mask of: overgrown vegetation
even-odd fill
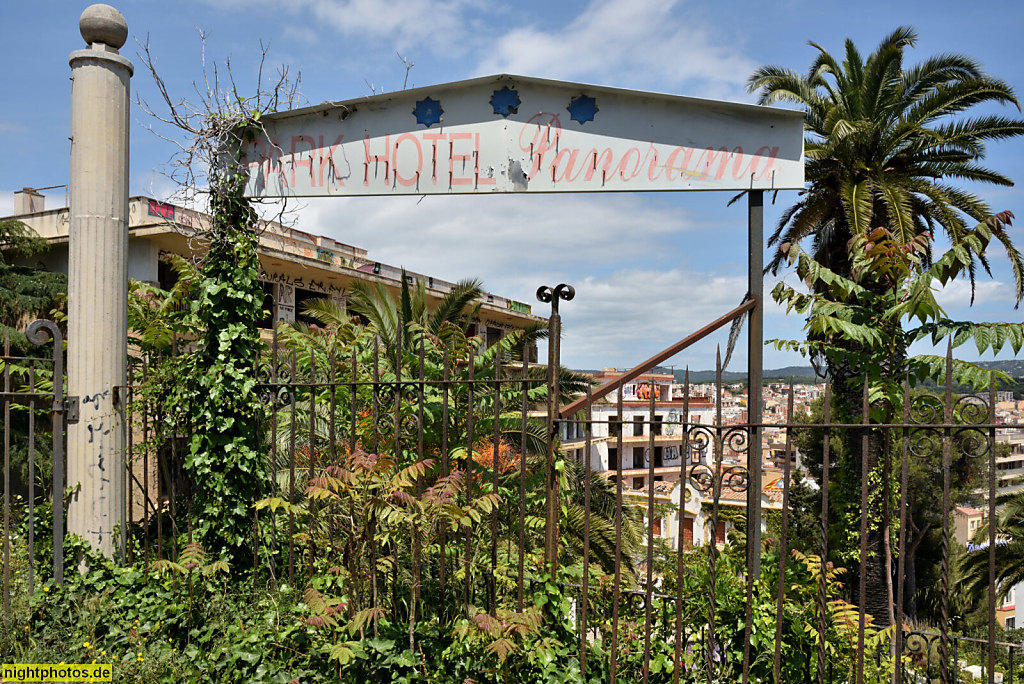
[[[48,248],[48,242],[37,235],[29,226],[18,220],[0,220],[0,339],[9,339],[13,349],[24,351],[29,347],[22,331],[26,324],[33,319],[45,315],[60,304],[67,291],[67,275],[27,265],[18,265],[12,262],[28,260],[45,252]]]
[[[165,427],[170,433],[188,424],[191,435],[183,467],[191,482],[190,521],[196,538],[205,548],[235,565],[243,566],[251,560],[253,518],[251,504],[262,496],[267,484],[267,466],[255,384],[257,367],[264,347],[255,324],[262,316],[263,293],[258,279],[259,269],[256,213],[243,196],[245,176],[233,167],[228,167],[211,195],[212,226],[206,236],[210,245],[203,261],[191,312],[201,333],[195,352],[190,354],[165,401]]]
[[[90,557],[88,573],[71,573],[63,586],[56,586],[44,570],[32,600],[24,592],[25,557],[15,553],[16,598],[12,622],[0,625],[0,651],[16,662],[111,662],[115,677],[141,682],[201,681],[228,682],[420,682],[462,684],[466,681],[534,683],[607,681],[610,669],[612,578],[599,570],[592,579],[587,627],[599,637],[587,646],[587,676],[581,674],[579,658],[579,562],[563,565],[555,583],[545,576],[538,558],[531,560],[530,571],[538,577],[521,611],[512,600],[503,600],[493,612],[471,605],[466,613],[458,597],[451,602],[452,614],[440,610],[415,622],[415,644],[410,648],[407,614],[379,607],[356,609],[354,587],[343,567],[319,568],[308,581],[272,586],[264,574],[254,584],[195,545],[184,546],[177,561],[158,561],[148,565],[119,565],[92,554],[70,538],[65,552],[82,552]],[[726,547],[716,572],[715,651],[707,651],[707,595],[709,578],[705,551],[698,549],[685,553],[682,579],[676,576],[675,560],[660,569],[665,579],[661,589],[671,596],[680,591],[685,641],[678,666],[673,645],[675,601],[655,598],[652,649],[646,656],[643,649],[644,609],[638,602],[625,601],[618,617],[617,676],[624,681],[638,681],[646,662],[651,682],[670,683],[677,668],[682,683],[706,682],[709,660],[718,682],[737,681],[742,664],[742,639],[746,605],[742,547]],[[821,567],[817,557],[796,553],[786,567],[787,596],[783,614],[784,682],[813,680],[819,637],[816,598]],[[843,571],[829,567],[826,661],[835,681],[854,680],[857,611],[841,599]],[[770,552],[763,557],[764,577],[755,586],[753,613],[758,635],[774,635],[778,558]],[[751,676],[770,681],[773,639],[760,637],[753,642]],[[364,463],[339,481],[379,481],[373,467]],[[879,681],[891,664],[885,658],[868,660],[869,681]],[[868,628],[868,649],[877,650],[887,640],[887,633]],[[425,507],[437,509],[437,493],[425,495]]]
[[[38,518],[35,595],[27,597],[26,519],[14,523],[14,618],[0,625],[0,650],[13,662],[112,662],[116,677],[132,681],[315,682],[605,682],[614,667],[619,681],[685,682],[773,681],[776,628],[781,640],[780,681],[813,681],[820,653],[831,682],[856,682],[860,654],[866,682],[886,681],[908,661],[888,654],[894,630],[884,618],[861,623],[843,566],[854,562],[855,465],[867,463],[851,444],[836,442],[835,510],[842,512],[830,559],[817,557],[815,494],[796,478],[790,532],[797,546],[780,559],[774,518],[761,556],[763,572],[748,596],[742,535],[674,557],[660,549],[656,562],[657,587],[641,580],[642,508],[627,503],[619,513],[611,484],[558,455],[558,572],[538,553],[545,531],[547,425],[528,413],[548,400],[543,368],[517,365],[537,330],[518,331],[487,347],[467,330],[478,309],[479,284],[468,280],[432,308],[423,286],[403,279],[397,300],[384,287],[357,289],[349,310],[321,300],[308,309],[323,326],[282,326],[279,350],[265,350],[256,331],[264,297],[257,281],[258,220],[245,195],[242,168],[220,154],[259,133],[259,116],[278,107],[278,99],[247,101],[209,85],[201,111],[188,113],[172,103],[157,76],[174,124],[195,138],[184,150],[186,177],[195,188],[194,162],[207,165],[213,221],[199,268],[178,262],[183,279],[172,293],[136,285],[132,307],[135,343],[151,370],[135,407],[158,420],[142,449],[148,456],[187,435],[183,458],[169,467],[186,488],[169,494],[168,553],[155,560],[144,556],[153,521],[130,526],[132,562],[115,564],[68,537],[66,557],[88,557],[87,569],[56,585],[48,574],[45,515]],[[873,419],[887,423],[902,411],[901,380],[942,377],[940,360],[907,355],[914,340],[952,336],[956,345],[972,339],[981,350],[1024,344],[1021,325],[949,322],[934,299],[934,285],[972,271],[993,239],[1012,249],[1004,233],[1010,216],[985,217],[970,231],[958,217],[940,222],[959,242],[934,263],[920,198],[900,200],[885,175],[846,180],[825,199],[814,192],[787,218],[799,221],[775,263],[790,263],[810,292],[779,284],[774,297],[807,318],[808,341],[789,344],[866,383]],[[891,474],[870,463],[871,511],[891,505]],[[823,220],[849,241],[819,243],[813,258],[796,244]],[[586,390],[589,380],[562,369],[560,401]],[[969,364],[954,364],[957,381],[978,384],[988,376]],[[935,494],[925,483],[935,464],[924,462],[915,477],[919,500]],[[883,56],[891,66],[911,35],[895,35]],[[981,208],[961,198],[951,204],[971,217]],[[750,634],[749,673],[744,673],[744,633]],[[875,529],[881,545],[889,544],[893,529]],[[868,209],[883,222],[880,228],[857,212]],[[910,524],[928,527],[915,506]],[[586,618],[582,612],[583,580],[589,588]],[[840,138],[861,132],[839,126]],[[913,183],[907,192],[932,196]]]

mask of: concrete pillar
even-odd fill
[[[130,83],[133,67],[130,61],[117,53],[126,41],[128,27],[122,15],[110,6],[99,4],[88,7],[80,17],[80,31],[88,47],[71,53],[69,60],[72,72],[68,332],[68,394],[81,399],[80,422],[68,426],[68,486],[80,486],[68,509],[68,532],[81,536],[107,556],[123,551],[123,535],[114,539],[114,528],[125,522],[125,440],[120,387],[126,385],[127,331],[128,201]]]

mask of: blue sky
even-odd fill
[[[175,97],[195,99],[191,83],[202,78],[198,27],[208,33],[206,49],[209,62],[230,59],[241,90],[254,87],[261,41],[271,44],[266,70],[284,64],[301,75],[301,92],[308,104],[400,89],[407,73],[398,53],[412,63],[408,85],[421,86],[502,72],[737,101],[753,101],[742,86],[753,68],[769,62],[803,71],[815,55],[809,39],[838,54],[848,36],[867,54],[896,25],[913,25],[921,36],[912,63],[944,51],[970,55],[1024,96],[1024,71],[1019,32],[1024,23],[1024,2],[1002,0],[966,5],[961,2],[826,2],[809,0],[690,2],[678,0],[598,0],[571,2],[485,0],[119,0],[116,4],[129,21],[131,36],[122,53],[135,63],[134,94],[156,105],[157,93],[138,56],[136,40],[149,42],[161,73]],[[574,367],[631,366],[738,304],[746,289],[746,212],[742,202],[727,208],[728,193],[645,194],[334,199],[310,201],[297,214],[298,227],[366,248],[375,259],[448,279],[481,277],[489,290],[540,306],[533,294],[539,285],[566,282],[577,287],[577,299],[562,306],[565,331],[563,360]],[[0,51],[6,67],[0,74],[0,149],[8,161],[0,168],[0,215],[10,214],[14,189],[66,184],[68,173],[69,52],[82,47],[76,21],[87,3],[43,0],[35,3],[0,2],[0,23],[5,29]],[[1022,311],[1013,309],[1011,278],[1004,256],[993,255],[993,280],[981,279],[972,311],[967,284],[955,284],[940,297],[951,318],[1021,321]],[[161,172],[175,148],[145,129],[150,122],[138,107],[133,113],[130,192],[168,197],[175,189]],[[1024,139],[990,146],[987,164],[1019,182],[1024,181]],[[1024,189],[975,187],[995,210],[1011,210],[1021,218],[1011,233],[1024,248]],[[766,311],[766,337],[799,338],[802,321],[771,307]],[[678,367],[711,368],[722,333],[672,360]],[[766,233],[797,193],[784,191],[766,211]],[[795,355],[766,350],[767,368],[801,362]],[[745,365],[745,349],[738,349],[731,370]],[[963,358],[977,358],[973,349],[964,348]],[[61,202],[61,189],[49,195]]]

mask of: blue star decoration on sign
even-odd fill
[[[439,123],[444,112],[439,102],[428,97],[423,100],[417,101],[415,108],[412,113],[416,116],[417,123],[422,124],[429,128],[431,125]]]
[[[506,86],[499,90],[495,90],[492,95],[490,102],[493,108],[494,114],[498,114],[506,118],[513,113],[518,113],[518,108],[521,103],[517,90],[509,88]]]
[[[571,115],[571,120],[578,121],[581,125],[589,121],[593,121],[596,113],[600,110],[596,107],[596,99],[585,95],[580,96],[573,98],[567,108]]]

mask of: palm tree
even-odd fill
[[[784,212],[768,244],[777,248],[768,269],[774,274],[784,265],[786,246],[811,238],[815,260],[845,276],[851,267],[846,243],[854,236],[883,226],[905,244],[917,235],[942,231],[954,246],[963,244],[970,227],[993,214],[984,200],[950,183],[963,180],[1012,187],[1011,179],[978,163],[985,157],[985,143],[1024,135],[1024,121],[989,114],[971,118],[956,117],[974,107],[990,103],[1020,105],[1012,89],[1005,82],[988,76],[977,62],[963,55],[943,54],[904,69],[904,50],[915,45],[918,36],[912,28],[900,27],[886,37],[865,61],[851,40],[845,41],[846,54],[842,63],[816,43],[809,43],[820,52],[805,76],[777,66],[762,66],[748,80],[748,89],[759,94],[759,104],[796,103],[806,113],[805,172],[808,184],[799,201]],[[1014,274],[1017,304],[1024,298],[1024,261],[1004,230],[994,235],[1004,246]],[[986,256],[975,253],[970,275],[973,287],[976,263],[989,272]]]
[[[1000,505],[996,518],[995,572],[997,601],[1002,601],[1015,586],[1024,581],[1024,492],[1018,492],[1004,499],[997,500]],[[988,562],[989,524],[985,521],[970,540],[979,548],[964,554],[960,567],[966,580],[966,589],[969,596],[974,599],[975,604],[987,605],[986,597],[989,584]]]
[[[890,287],[887,277],[857,277],[853,248],[881,228],[898,250],[924,245],[922,266],[931,265],[931,237],[940,229],[954,247],[968,254],[967,273],[973,288],[978,264],[990,274],[985,250],[975,247],[993,238],[1005,249],[1014,276],[1017,305],[1024,299],[1024,261],[1007,234],[1009,214],[995,216],[984,201],[953,183],[964,181],[1011,186],[1011,179],[981,165],[987,142],[1024,135],[1024,121],[993,115],[959,117],[970,108],[991,103],[1020,105],[1010,86],[986,74],[977,62],[963,55],[942,54],[905,68],[904,53],[918,38],[913,28],[900,27],[887,36],[865,60],[852,41],[847,39],[842,63],[818,44],[810,43],[819,53],[804,76],[779,66],[762,66],[748,80],[748,89],[759,94],[759,103],[794,102],[806,112],[806,186],[798,201],[783,213],[768,244],[777,248],[767,270],[776,273],[786,264],[792,247],[810,239],[812,259],[839,276],[859,280],[866,289],[880,293]],[[837,419],[851,422],[859,415],[865,368],[850,359],[866,353],[862,344],[846,339],[849,355],[811,356],[816,368],[825,366],[834,386]],[[893,618],[889,595],[893,577],[882,550],[884,535],[878,511],[863,511],[871,516],[866,609],[883,623]],[[885,449],[883,437],[874,430],[863,454],[860,440],[851,440],[852,464],[845,481],[857,485],[862,461],[873,471]],[[900,348],[880,362],[892,373],[905,364],[906,348]],[[822,341],[812,331],[808,341]]]
[[[437,454],[442,442],[442,395],[438,383],[450,374],[446,400],[451,408],[447,433],[450,459],[465,463],[468,424],[464,409],[468,404],[467,385],[469,363],[478,384],[474,397],[473,443],[475,452],[492,433],[496,397],[500,402],[499,429],[501,443],[516,446],[524,439],[530,478],[545,468],[542,455],[546,450],[546,426],[542,420],[521,417],[523,401],[532,406],[547,402],[546,367],[532,364],[528,369],[529,386],[525,398],[518,382],[503,386],[497,398],[486,381],[495,380],[496,356],[500,355],[504,361],[521,359],[527,345],[546,336],[547,329],[537,324],[512,333],[487,349],[479,348],[479,340],[468,336],[468,327],[479,311],[482,286],[479,280],[462,280],[434,305],[429,302],[422,281],[411,283],[403,271],[401,290],[397,298],[381,284],[356,285],[347,308],[327,299],[307,301],[305,312],[324,323],[317,331],[299,322],[284,324],[279,328],[279,340],[296,355],[299,375],[304,377],[314,356],[322,366],[329,357],[342,358],[373,348],[370,335],[377,336],[380,368],[395,378],[401,350],[401,376],[409,381],[419,377],[421,342],[424,350],[422,372],[429,385],[424,393],[426,416],[423,427],[425,450]],[[592,473],[590,526],[591,560],[608,573],[614,571],[614,488],[605,480]],[[298,401],[293,415],[287,410],[279,414],[277,436],[280,454],[287,454],[293,422],[300,447],[310,438],[326,444],[330,433],[330,401],[325,394],[316,400],[317,412],[310,432],[309,401],[304,397]],[[578,558],[583,554],[584,524],[583,502],[584,476],[582,466],[566,459],[566,515],[560,518],[560,532],[566,558]],[[640,513],[627,506],[623,513],[622,555],[627,579],[635,574],[633,559],[642,535]],[[593,384],[592,377],[563,367],[560,371],[560,404],[566,404]],[[521,378],[519,365],[502,365],[502,379]],[[340,411],[349,404],[349,394],[333,402]],[[364,329],[356,324],[352,312],[368,321]],[[288,474],[287,462],[277,463],[279,473]],[[298,491],[305,485],[300,474]],[[327,375],[322,367],[316,373]],[[485,460],[489,449],[483,449]]]
[[[397,350],[400,336],[402,349],[409,349],[412,339],[411,323],[419,324],[428,334],[437,336],[445,323],[458,326],[465,331],[478,313],[482,305],[484,292],[479,279],[462,279],[435,304],[431,307],[423,280],[416,280],[414,286],[410,288],[410,279],[403,268],[401,277],[402,285],[398,301],[382,283],[357,282],[353,287],[353,294],[347,306],[352,312],[366,319],[385,347],[391,350]],[[314,314],[319,303],[310,308]]]

